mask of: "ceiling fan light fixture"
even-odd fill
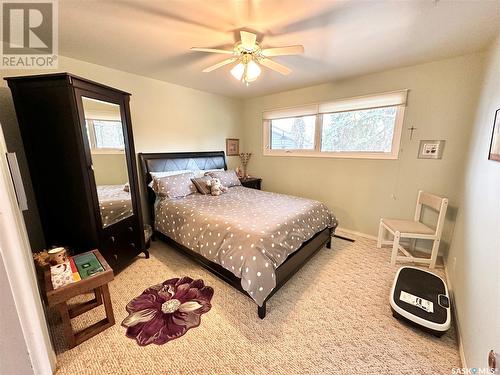
[[[236,79],[247,84],[254,81],[259,77],[261,73],[261,69],[258,64],[254,61],[250,59],[244,59],[241,61],[231,69],[231,73],[235,79]]]
[[[229,54],[233,56],[202,70],[208,73],[234,62],[238,63],[230,70],[233,77],[239,81],[244,83],[248,86],[250,82],[257,80],[261,73],[261,65],[283,75],[287,75],[291,73],[291,69],[275,61],[271,57],[275,56],[294,55],[303,53],[305,48],[301,45],[293,45],[280,47],[262,48],[257,40],[257,34],[244,30],[240,30],[240,36],[241,40],[234,45],[233,50],[226,50],[214,48],[208,48],[194,47],[190,50],[205,52],[224,54]]]
[[[231,71],[230,71],[234,78],[238,80],[239,81],[241,81],[243,77],[245,69],[245,65],[244,64],[240,62],[231,69]]]
[[[250,60],[247,65],[246,73],[246,77],[245,81],[248,82],[252,82],[256,80],[260,75],[261,73],[261,69],[257,63],[256,63],[252,60]]]

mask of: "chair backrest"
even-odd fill
[[[436,237],[441,235],[445,218],[448,204],[448,199],[429,193],[420,190],[418,193],[417,203],[416,207],[414,221],[420,221],[422,209],[422,206],[427,206],[438,212],[438,216],[436,228]]]

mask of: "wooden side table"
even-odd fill
[[[108,283],[114,279],[113,271],[97,249],[92,251],[101,264],[104,270],[77,282],[69,284],[54,290],[52,285],[50,268],[44,271],[45,288],[45,295],[46,301],[49,307],[56,306],[61,316],[65,336],[69,347],[72,348],[115,324],[114,316],[109,292]],[[71,319],[103,304],[104,303],[106,317],[100,321],[78,332],[74,333],[71,323]],[[94,291],[95,298],[71,308],[68,307],[67,301],[75,296]]]
[[[261,185],[262,179],[260,178],[252,177],[248,177],[246,178],[240,178],[240,183],[241,181],[242,186],[249,188],[258,189],[256,190],[261,190]]]

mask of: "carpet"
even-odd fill
[[[179,275],[188,275],[194,279],[202,279],[215,290],[211,311],[203,316],[203,323],[181,338],[162,345],[139,346],[124,335],[124,328],[117,324],[71,350],[67,349],[58,318],[52,312],[49,316],[58,362],[57,374],[196,374],[350,374],[369,373],[392,374],[450,374],[452,368],[461,366],[454,329],[450,330],[440,339],[393,319],[389,303],[389,293],[398,266],[390,266],[390,249],[377,249],[375,241],[357,237],[355,244],[333,238],[332,249],[322,249],[268,301],[266,319],[259,320],[254,302],[159,240],[152,243],[150,259],[139,258],[110,283],[110,291],[116,319],[118,323],[128,315],[124,306],[148,286]],[[91,324],[102,318],[104,311],[98,308],[73,320],[76,329]],[[443,276],[442,269],[435,272]]]

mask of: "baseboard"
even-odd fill
[[[342,233],[353,235],[372,240],[377,240],[377,236],[374,236],[366,233],[360,232],[345,228],[341,227],[337,227],[337,231],[344,232]],[[415,248],[416,251],[424,255],[429,255],[430,257],[430,249],[428,248],[422,247],[417,245]],[[443,258],[442,254],[437,257]]]
[[[446,282],[448,286],[448,291],[450,295],[451,305],[454,325],[460,357],[462,365],[462,368],[468,368],[464,350],[463,343],[463,338],[462,340],[460,325],[459,321],[455,302],[453,285],[450,280],[447,263],[445,261],[444,267]]]
[[[375,240],[377,239],[377,237],[361,232],[356,231],[344,228],[339,226],[336,230],[337,231],[344,232],[342,233],[358,236],[364,238]]]
[[[371,235],[366,233],[360,232],[345,228],[339,226],[336,230],[344,233],[353,235],[372,240],[377,240],[377,236]],[[420,252],[429,254],[430,256],[430,249],[418,246],[417,245],[414,249]]]

